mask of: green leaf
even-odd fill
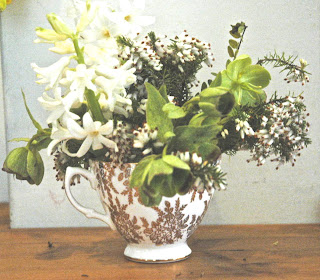
[[[158,184],[148,184],[143,187],[145,194],[147,194],[150,199],[152,200],[157,197],[160,196],[161,196],[161,186]]]
[[[173,173],[173,167],[171,166],[162,159],[158,159],[153,161],[152,160],[151,166],[148,173],[148,184],[149,186],[151,182],[155,175],[168,175]]]
[[[165,133],[164,138],[167,140],[175,136],[175,134],[173,132],[169,131]]]
[[[152,182],[152,183],[160,185],[161,195],[165,196],[166,197],[173,197],[176,193],[175,187],[174,187],[172,183],[173,179],[172,175],[167,176],[161,175],[163,176],[156,176]]]
[[[231,62],[231,60],[229,58],[226,63],[226,67],[228,67],[228,66]]]
[[[221,72],[219,72],[214,80],[210,83],[210,87],[217,87],[221,85],[222,78],[221,77]]]
[[[181,159],[176,156],[172,155],[166,155],[164,156],[163,157],[163,161],[170,165],[171,166],[179,169],[190,170],[190,166],[185,162],[181,160]]]
[[[96,97],[95,92],[86,88],[85,91],[85,95],[87,102],[88,107],[92,115],[94,121],[100,121],[101,123],[105,123],[105,119],[101,110],[100,105]]]
[[[218,117],[213,117],[209,116],[202,112],[196,115],[190,120],[189,125],[194,126],[199,126],[210,125],[217,124],[220,120],[222,118]]]
[[[30,138],[14,138],[8,141],[9,142],[29,142]]]
[[[139,195],[143,204],[148,207],[148,206],[152,206],[152,201],[150,197],[150,195],[149,195],[141,188],[139,191]],[[151,201],[151,205],[150,203]]]
[[[170,102],[169,101],[167,94],[167,88],[165,84],[164,84],[160,87],[159,91],[161,95],[164,99],[166,102]]]
[[[177,119],[182,118],[186,116],[186,112],[181,107],[177,106],[172,103],[168,103],[163,106],[162,110],[167,113],[168,117],[171,119]]]
[[[28,151],[27,160],[27,171],[30,177],[34,182],[38,186],[41,182],[43,178],[44,174],[44,166],[40,153],[36,150],[30,150]]]
[[[235,55],[233,50],[229,45],[228,48],[228,53],[230,57],[234,57]]]
[[[215,125],[211,125],[201,126],[202,127],[187,125],[189,126],[181,126],[177,127],[175,131],[176,135],[173,142],[173,146],[178,150],[187,151],[187,150],[191,153],[196,153],[200,154],[201,149],[201,155],[206,158],[214,151],[216,144],[216,136],[221,130],[223,126],[214,124]],[[206,144],[210,143],[210,147]],[[201,148],[203,146],[206,148]]]
[[[158,155],[151,155],[142,159],[135,168],[132,173],[130,179],[130,185],[132,188],[137,187],[139,188],[143,186],[146,179],[149,171],[152,164],[152,160],[153,162],[157,156]]]
[[[34,147],[38,150],[36,151],[39,151],[43,149],[46,149],[52,140],[50,137],[46,137],[41,140],[37,141],[37,143],[32,145]]]
[[[233,94],[229,93],[227,88],[220,87],[217,87],[213,88],[209,88],[200,93],[200,100],[199,105],[203,112],[208,115],[213,117],[217,117],[221,116],[226,115],[231,111],[234,106],[235,102],[235,98],[234,98]]]
[[[189,171],[181,169],[175,169],[173,174],[172,177],[173,180],[172,183],[174,187],[176,192],[181,195],[187,194],[190,188],[191,178],[190,180],[191,175]]]
[[[232,110],[235,104],[235,99],[234,95],[229,92],[227,92],[219,98],[219,100],[217,108],[219,112],[221,112],[222,115],[226,115],[230,113]]]
[[[244,25],[240,25],[238,29],[238,33],[242,34],[244,32],[245,26]]]
[[[31,113],[31,112],[28,106],[27,105],[26,98],[24,92],[21,90],[24,102],[25,107],[29,116],[29,117],[31,120],[33,124],[37,129],[41,131],[43,130],[40,124],[36,121]]]
[[[155,87],[148,83],[145,83],[146,88],[148,93],[148,97],[146,113],[147,122],[151,129],[158,129],[158,137],[160,141],[164,143],[166,139],[165,139],[164,135],[168,132],[173,132],[173,126],[172,122],[165,112],[162,109],[166,102],[163,98],[160,93]]]
[[[241,36],[238,32],[234,33],[230,31],[231,32],[229,32],[231,36],[237,39],[241,37]]]
[[[237,49],[238,47],[238,42],[234,40],[230,39],[229,41],[229,45],[234,49]]]
[[[221,96],[226,93],[227,93],[229,89],[228,88],[220,87],[210,87],[204,90],[200,93],[200,101],[204,98],[215,98]]]
[[[199,106],[206,115],[213,117],[220,117],[221,115],[221,114],[217,109],[215,104],[207,102],[199,102]]]
[[[217,145],[218,141],[216,140],[214,141],[202,144],[203,145],[199,146],[198,152],[201,156],[202,155],[210,154],[210,160],[214,160],[214,161],[218,159],[218,158],[221,154],[221,150],[220,149]]]

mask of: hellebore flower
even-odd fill
[[[39,152],[34,149],[30,149],[26,147],[21,147],[15,149],[10,152],[5,161],[2,170],[6,172],[11,174],[15,174],[17,179],[22,180],[27,180],[29,184],[34,184],[39,185],[43,179],[44,171],[44,165],[41,157]]]

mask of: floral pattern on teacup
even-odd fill
[[[98,182],[98,187],[103,205],[110,211],[111,217],[118,231],[127,242],[136,244],[145,242],[157,245],[172,244],[176,242],[183,241],[190,237],[202,220],[208,208],[211,197],[207,192],[199,193],[194,189],[184,196],[177,195],[172,198],[164,198],[158,207],[147,207],[143,205],[140,199],[138,189],[130,188],[129,183],[130,175],[135,165],[131,164],[116,165],[105,162],[95,162],[93,166]],[[197,208],[195,214],[192,208]]]

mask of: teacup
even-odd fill
[[[91,166],[91,171],[80,168],[68,167],[66,175],[65,186],[66,193],[73,206],[89,218],[95,218],[101,220],[109,225],[113,229],[117,229],[121,236],[126,240],[128,244],[123,254],[130,260],[140,262],[172,262],[185,259],[191,254],[191,250],[187,244],[187,240],[199,225],[203,218],[209,205],[212,195],[205,191],[200,193],[193,189],[184,195],[176,195],[170,198],[164,197],[158,206],[154,207],[147,207],[142,204],[138,190],[129,186],[129,178],[136,164],[127,164],[117,165],[107,162],[92,161]],[[70,191],[70,182],[75,175],[81,175],[87,178],[90,182],[92,187],[97,190],[106,213],[104,214],[99,213],[92,209],[85,208],[76,201]]]

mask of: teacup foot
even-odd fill
[[[178,243],[176,244],[157,245],[151,244],[128,244],[125,250],[124,254],[127,259],[131,261],[142,263],[168,263],[181,261],[187,259],[190,255],[192,251],[186,243]]]

